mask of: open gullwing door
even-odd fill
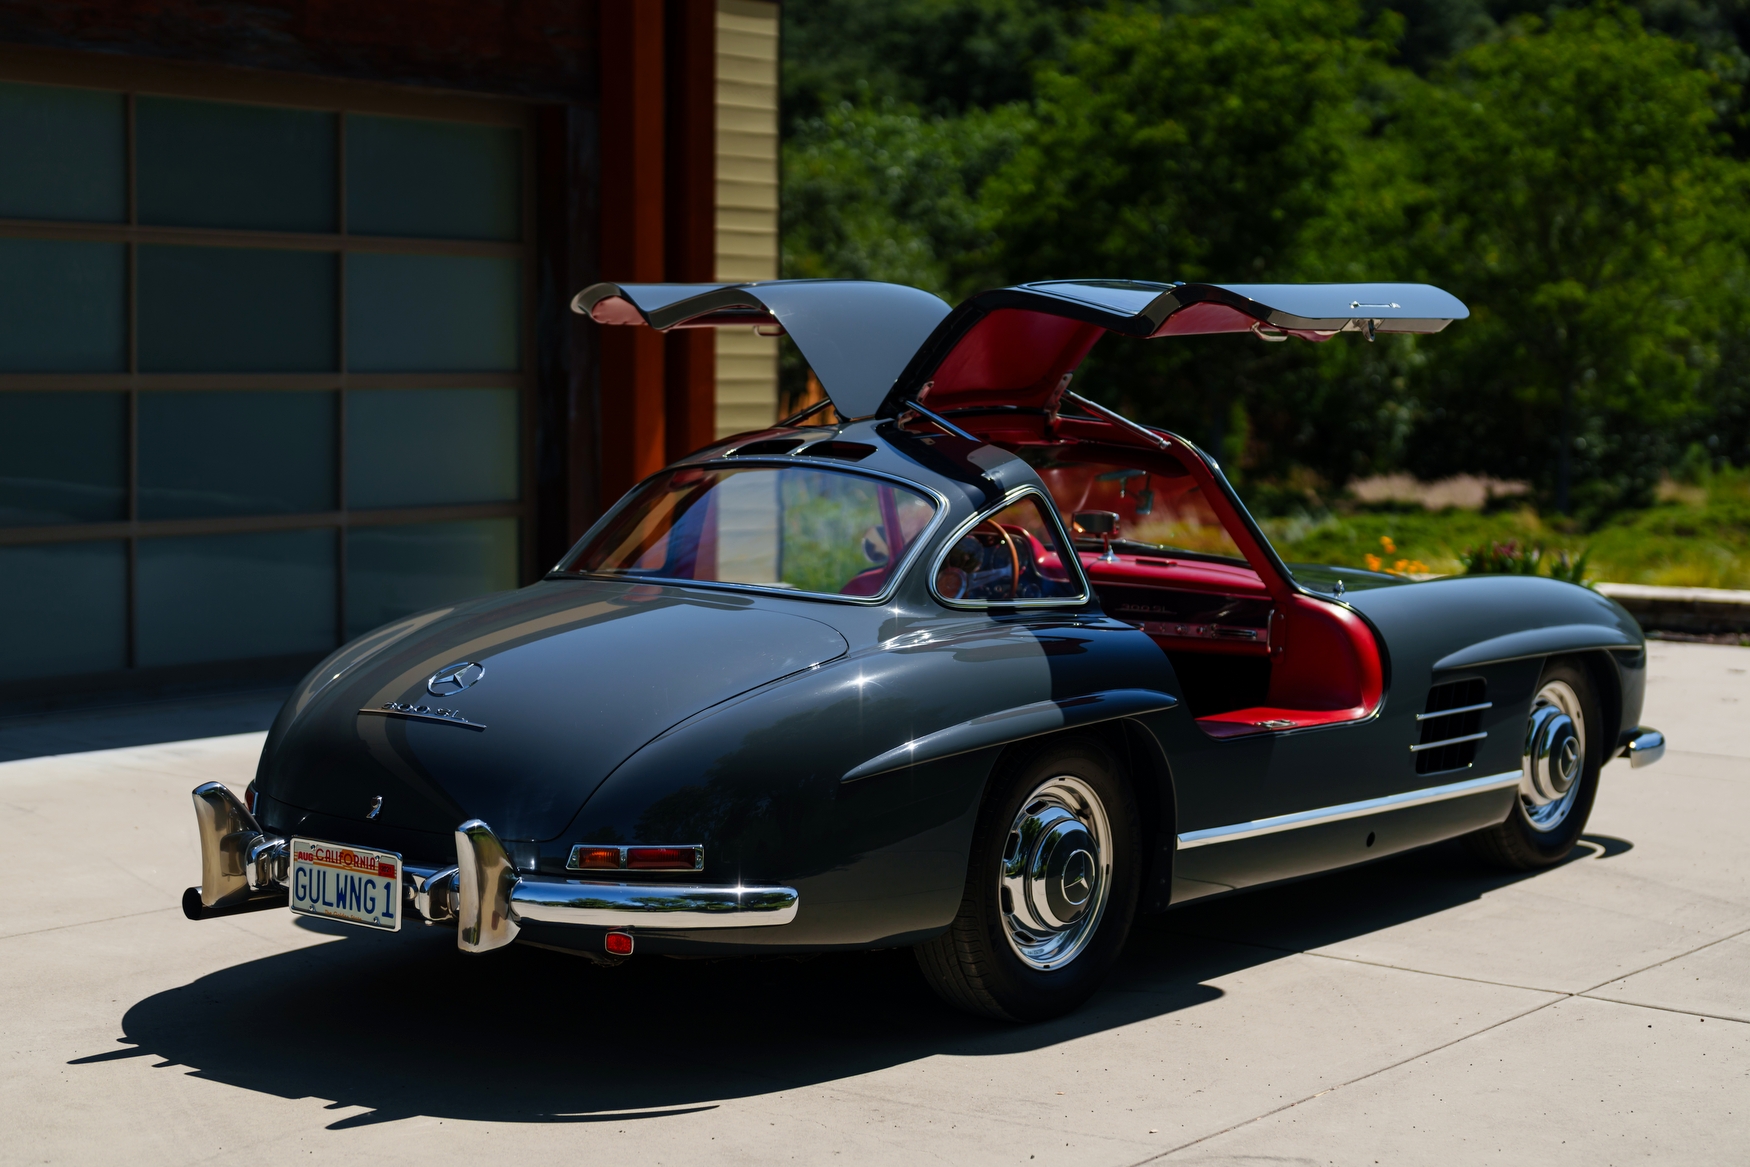
[[[949,306],[935,295],[902,285],[852,280],[791,280],[727,285],[596,283],[576,295],[571,308],[603,325],[647,326],[662,332],[674,328],[752,326],[775,333],[781,330],[792,338],[841,417],[860,418],[875,414],[918,349],[950,313]]]
[[[896,399],[912,398],[934,410],[1004,406],[1054,409],[1066,385],[1064,378],[1079,365],[1095,342],[1107,332],[1142,339],[1251,331],[1263,340],[1327,340],[1339,333],[1433,333],[1470,314],[1459,299],[1431,285],[1396,283],[1318,284],[1218,284],[1104,280],[1038,282],[987,291],[959,304],[925,341],[895,387]]]

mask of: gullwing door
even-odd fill
[[[1469,314],[1463,302],[1431,285],[1394,283],[1284,285],[1160,283],[1142,281],[1084,280],[1044,282],[991,290],[963,302],[934,329],[894,388],[897,397],[914,399],[935,411],[994,406],[1054,409],[1071,373],[1107,332],[1139,339],[1250,332],[1267,341],[1325,341],[1340,333],[1432,333]]]

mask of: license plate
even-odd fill
[[[295,837],[290,843],[290,906],[292,911],[397,932],[401,925],[402,863],[400,854]]]

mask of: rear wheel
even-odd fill
[[[1596,693],[1586,669],[1571,661],[1554,661],[1544,668],[1526,725],[1520,782],[1513,807],[1504,822],[1465,837],[1472,852],[1497,865],[1524,871],[1549,866],[1567,855],[1584,829],[1594,801],[1604,757],[1603,728]]]
[[[1006,1020],[1033,1021],[1061,1015],[1080,1005],[1098,988],[1120,954],[1134,913],[1140,877],[1140,841],[1133,793],[1115,758],[1094,738],[1070,738],[1038,746],[1003,769],[993,781],[976,828],[962,904],[947,932],[916,947],[918,963],[937,994],[960,1009]]]

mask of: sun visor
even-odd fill
[[[934,410],[1002,406],[1053,409],[1066,383],[1064,377],[1078,366],[1096,341],[1108,332],[1140,339],[1250,332],[1267,341],[1325,341],[1340,333],[1432,333],[1469,314],[1463,302],[1436,287],[1420,284],[1221,285],[1109,280],[1043,282],[987,291],[959,305],[922,346],[897,387],[896,397],[913,396]]]
[[[792,338],[839,414],[847,419],[874,415],[919,347],[950,312],[947,304],[932,294],[900,285],[867,281],[799,280],[730,285],[597,284],[583,290],[572,301],[573,310],[605,325],[644,325],[660,331],[693,327],[753,326],[782,331]]]

